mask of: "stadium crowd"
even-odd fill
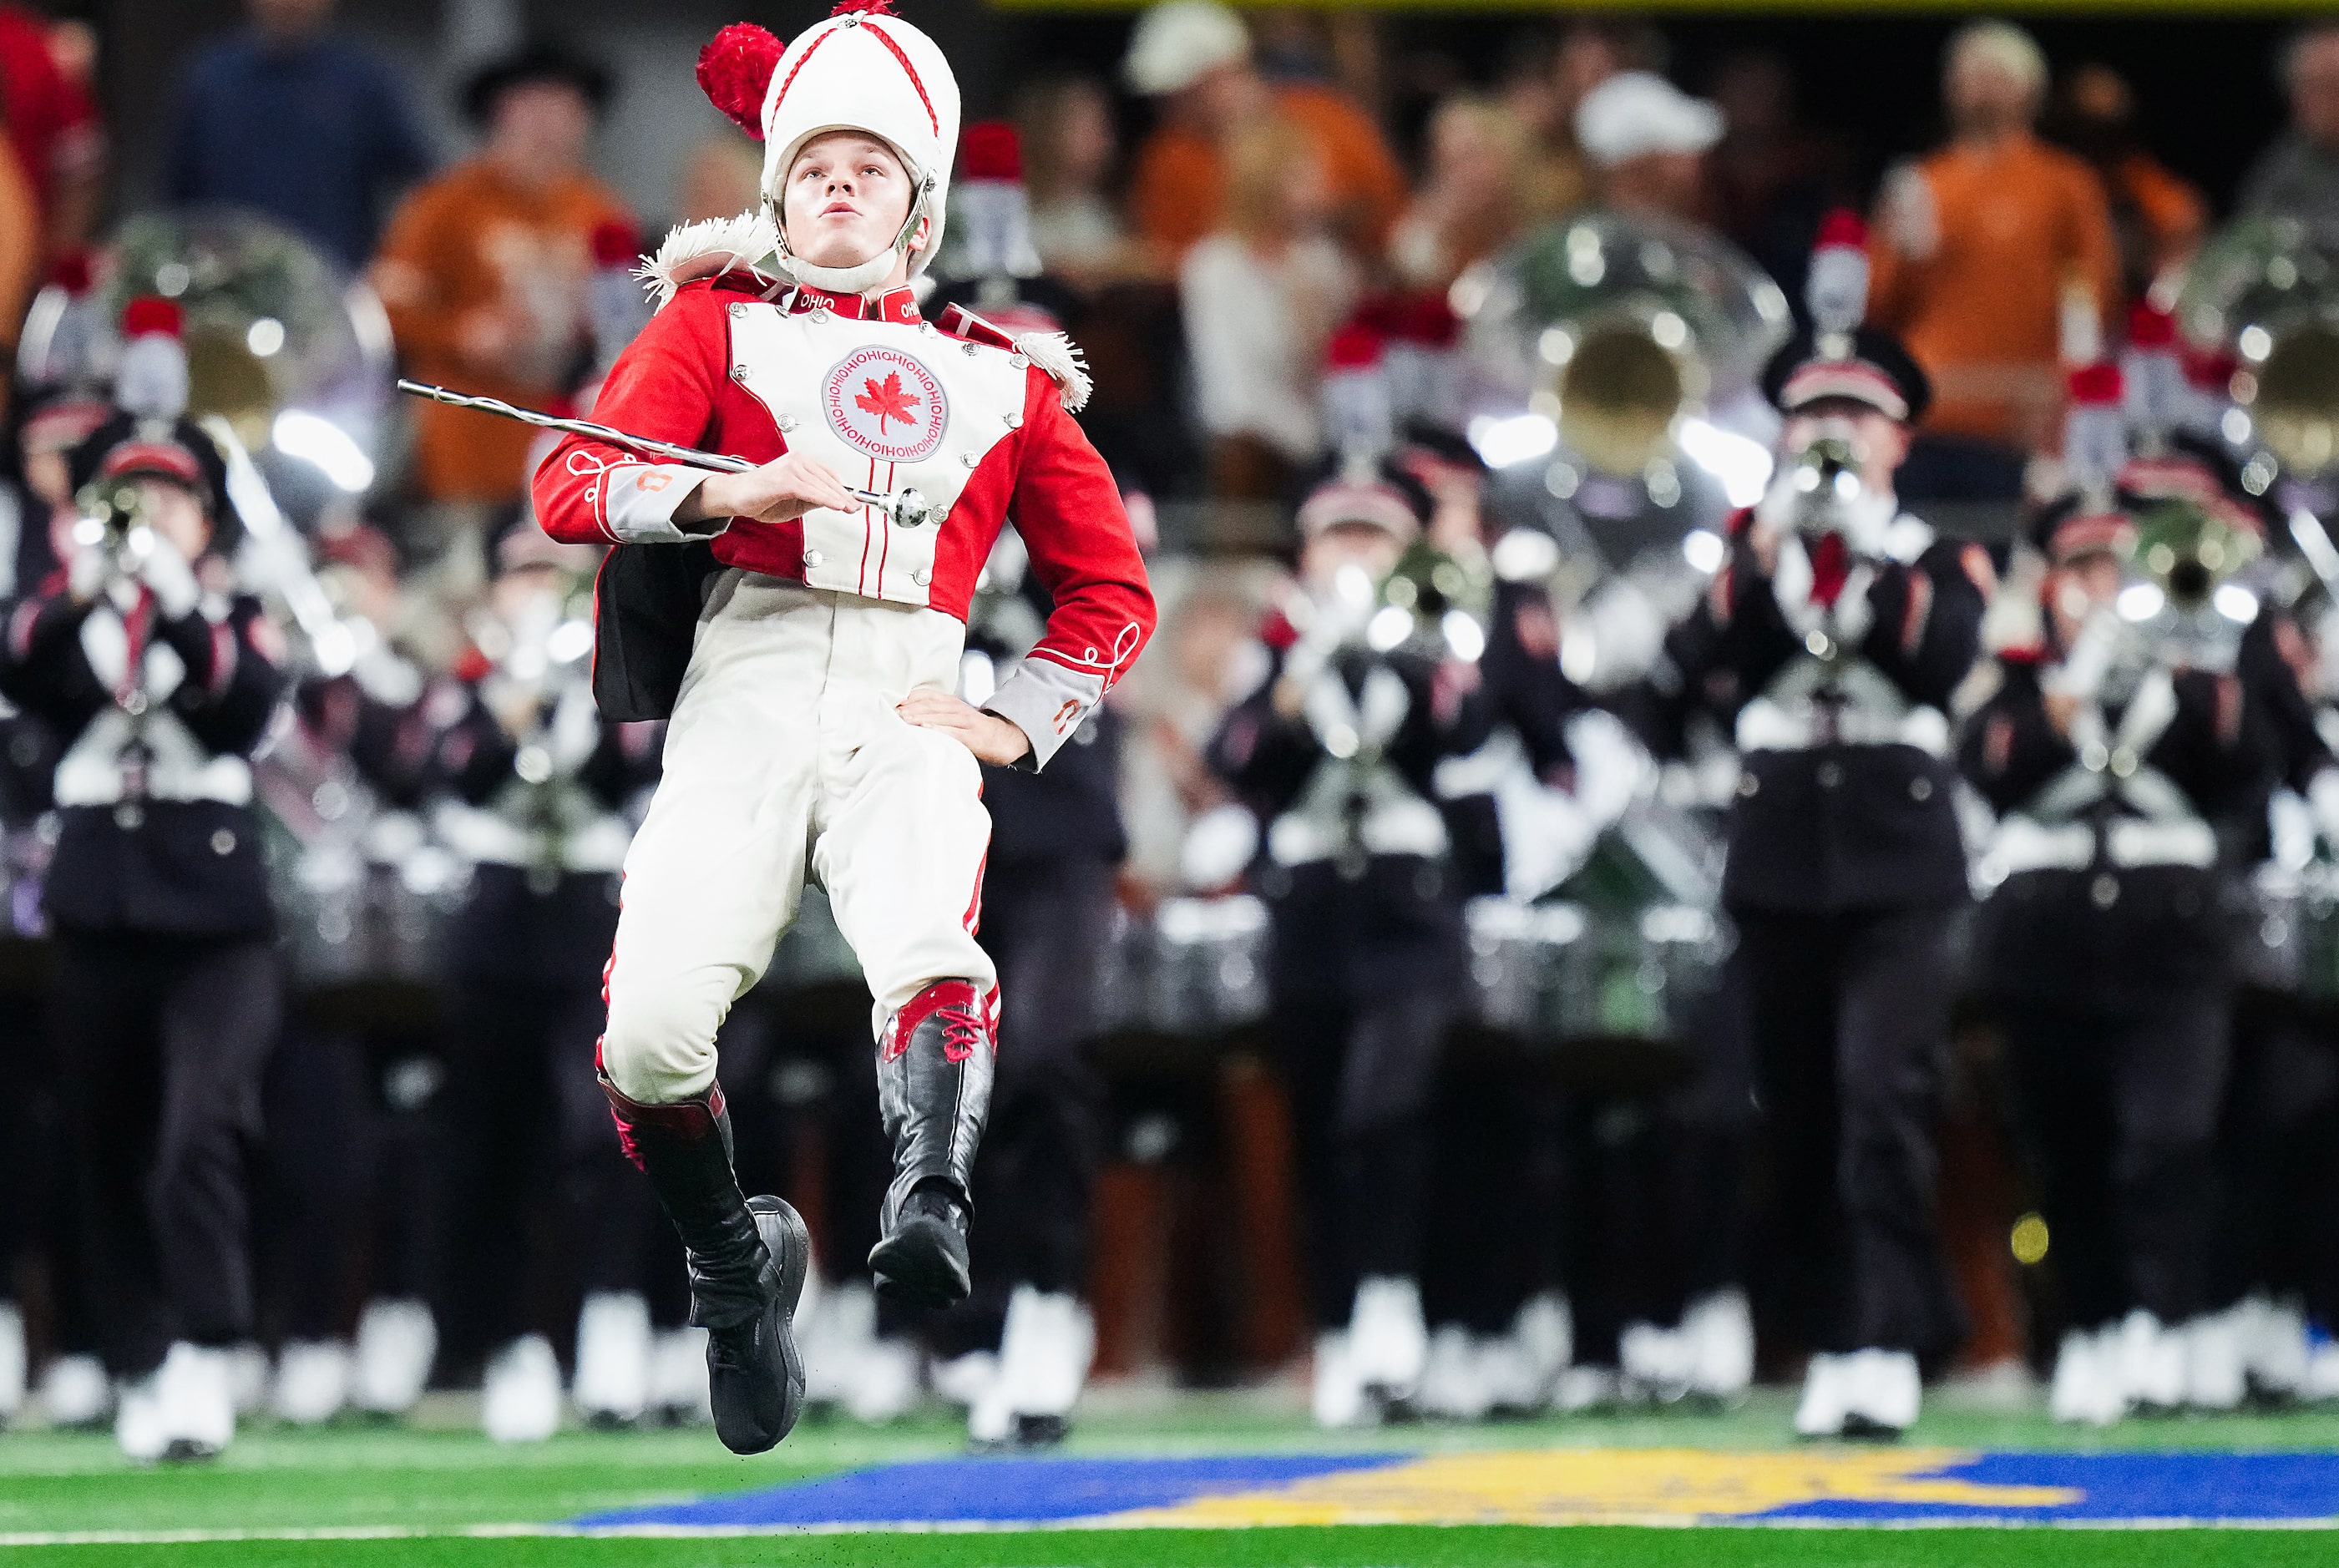
[[[952,303],[1007,330],[1068,330],[1094,384],[1081,419],[1138,521],[1163,613],[1158,646],[1038,775],[985,768],[993,831],[979,927],[1004,998],[990,1136],[972,1183],[974,1295],[942,1310],[884,1300],[865,1263],[888,1174],[859,970],[816,897],[724,1028],[740,1164],[812,1221],[820,1273],[801,1322],[813,1401],[865,1422],[950,1399],[984,1445],[1060,1438],[1091,1374],[1304,1382],[1325,1425],[1738,1400],[1758,1376],[1802,1380],[1803,1435],[1896,1435],[1916,1419],[1920,1378],[2018,1400],[2043,1380],[2062,1420],[2339,1396],[2339,945],[2324,864],[2339,838],[2339,552],[2324,531],[2335,407],[2278,429],[2268,331],[2221,280],[2339,298],[2339,25],[2300,31],[2270,81],[2292,116],[2223,215],[2144,145],[2128,83],[1994,21],[1958,31],[1940,64],[1943,144],[1879,173],[1799,123],[1791,64],[1747,52],[1685,92],[1655,26],[1606,16],[1519,33],[1494,80],[1439,94],[1401,158],[1338,24],[1169,0],[1135,17],[1117,79],[1051,72],[1014,83],[1012,116],[967,128],[928,318]],[[476,143],[442,163],[400,74],[338,28],[330,0],[250,0],[250,22],[186,65],[156,202],[100,235],[106,160],[86,31],[0,4],[0,316],[19,343],[0,468],[4,933],[0,1418],[116,1427],[135,1457],[216,1453],[241,1415],[403,1418],[433,1388],[477,1388],[490,1436],[706,1417],[706,1373],[679,1249],[621,1152],[595,1071],[622,866],[659,771],[660,728],[597,713],[591,617],[603,551],[539,529],[530,482],[553,439],[517,420],[388,394],[388,374],[578,417],[653,310],[634,273],[661,228],[726,221],[758,205],[756,151],[727,132],[694,148],[662,213],[635,213],[594,171],[597,126],[624,81],[551,40],[480,68],[460,95]],[[1030,646],[1048,604],[1011,537],[976,590],[961,693],[980,706]],[[356,347],[351,421],[282,405],[305,309]],[[140,1425],[155,1399],[214,1410],[187,1428]]]

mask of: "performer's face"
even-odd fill
[[[135,482],[142,498],[143,516],[149,527],[168,541],[190,562],[200,558],[209,548],[212,528],[207,511],[196,494],[183,485],[161,478],[142,478]]]
[[[1910,429],[1883,412],[1857,399],[1829,398],[1806,406],[1787,418],[1781,438],[1781,449],[1790,453],[1801,451],[1832,424],[1849,425],[1862,486],[1880,494],[1891,493],[1895,473],[1907,456],[1910,441]]]
[[[2056,567],[2048,595],[2056,617],[2058,634],[2067,648],[2075,643],[2090,615],[2115,603],[2125,579],[2121,560],[2109,550],[2090,550]]]
[[[909,177],[897,155],[883,142],[857,133],[837,132],[814,138],[798,153],[786,183],[782,216],[790,251],[815,266],[849,267],[863,263],[890,247],[907,217],[913,192]],[[923,232],[912,239],[912,251],[923,247]]]

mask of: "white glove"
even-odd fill
[[[2065,658],[2042,676],[2042,685],[2049,694],[2086,701],[2094,699],[2101,691],[2125,638],[2125,627],[2116,613],[2106,607],[2092,612]]]
[[[151,533],[148,547],[137,571],[141,579],[153,593],[164,617],[176,620],[194,612],[201,599],[201,589],[189,561],[172,543],[158,533]]]
[[[94,601],[104,590],[113,571],[113,562],[111,551],[102,545],[83,545],[74,551],[67,567],[67,583],[70,596],[77,603],[85,605]]]
[[[2309,782],[2306,796],[2317,829],[2327,844],[2339,848],[2339,767],[2324,769]]]

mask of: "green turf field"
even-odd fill
[[[1283,1527],[1231,1531],[1066,1529],[580,1539],[539,1533],[585,1514],[774,1486],[818,1474],[957,1452],[961,1429],[937,1418],[883,1430],[809,1425],[774,1455],[745,1461],[725,1455],[709,1433],[568,1434],[537,1448],[501,1449],[465,1429],[251,1428],[222,1462],[205,1467],[130,1468],[105,1437],[28,1432],[0,1435],[0,1563],[106,1565],[445,1564],[476,1568],[550,1565],[943,1564],[1005,1568],[1047,1565],[1396,1564],[2184,1564],[2184,1568],[2339,1563],[2339,1532],[2236,1530],[1754,1528]],[[1309,1452],[1388,1445],[1425,1453],[1477,1448],[1704,1448],[1747,1453],[1781,1448],[1789,1396],[1773,1391],[1727,1415],[1651,1414],[1452,1429],[1431,1425],[1345,1436],[1319,1434],[1287,1411],[1239,1396],[1195,1397],[1088,1418],[1069,1450],[1091,1455]],[[2131,1423],[2108,1436],[2071,1435],[2035,1415],[1940,1408],[1939,1401],[1911,1442],[1940,1448],[2298,1450],[2339,1449],[2339,1414]]]

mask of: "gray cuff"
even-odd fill
[[[1027,658],[1002,680],[983,708],[1019,725],[1031,741],[1031,751],[1015,765],[1027,771],[1039,772],[1070,737],[1103,697],[1103,682],[1100,676],[1078,672],[1044,658]]]
[[[682,464],[627,465],[613,468],[604,477],[604,515],[607,531],[621,543],[687,543],[711,537],[711,532],[687,532],[673,521],[674,512],[712,471]]]

